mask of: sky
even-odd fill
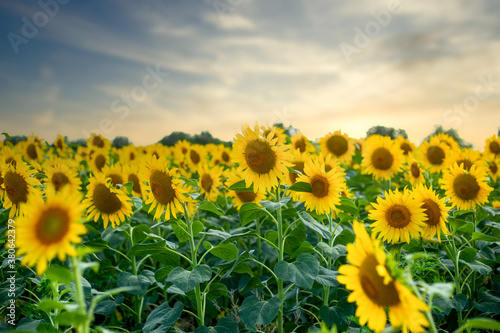
[[[482,151],[486,139],[497,133],[500,118],[500,2],[487,0],[469,1],[465,0],[423,1],[402,0],[380,1],[283,0],[263,1],[252,0],[134,1],[19,0],[0,2],[0,131],[15,135],[37,134],[51,143],[60,132],[71,140],[88,137],[92,131],[108,137],[126,136],[136,145],[152,144],[175,130],[194,134],[207,130],[220,139],[231,140],[244,123],[268,125],[278,122],[295,127],[313,141],[337,129],[355,138],[364,137],[371,126],[379,125],[405,129],[411,141],[418,145],[439,123],[446,129],[455,128],[461,137]]]

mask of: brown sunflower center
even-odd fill
[[[400,147],[403,151],[404,156],[405,155],[409,155],[407,154],[412,151],[411,147],[408,143],[404,142],[400,145]]]
[[[197,164],[200,162],[200,156],[195,150],[191,150],[190,153],[190,158],[192,162],[192,163]]]
[[[298,161],[296,161],[292,168],[302,173],[304,173],[304,162]],[[299,174],[291,172],[289,173],[289,177],[293,185],[295,183],[297,178],[299,175]]]
[[[103,168],[106,162],[106,158],[101,154],[99,154],[99,155],[95,157],[95,159],[94,163],[96,167],[100,172],[102,168]]]
[[[223,151],[222,156],[222,160],[226,163],[230,161],[230,157],[229,154],[225,151]]]
[[[36,223],[35,228],[35,232],[37,240],[41,243],[45,245],[49,245],[61,241],[65,237],[69,230],[70,220],[68,212],[60,208],[53,207],[44,211],[41,215]]]
[[[461,174],[456,177],[453,183],[454,193],[455,191],[456,196],[463,200],[468,200],[475,199],[480,191],[480,187],[475,177],[471,175],[467,174]]]
[[[111,180],[114,187],[118,186],[116,185],[118,184],[124,184],[122,176],[118,174],[110,174],[106,176],[112,179]]]
[[[333,167],[329,164],[325,164],[325,172],[328,173],[332,168]]]
[[[172,182],[171,177],[164,172],[156,170],[157,171],[153,171],[150,177],[150,182],[151,190],[156,200],[161,204],[166,205],[174,201],[175,195],[175,191],[172,186]]]
[[[441,147],[437,146],[430,146],[427,151],[427,157],[430,163],[434,165],[440,165],[442,164],[445,157],[445,153]]]
[[[185,155],[187,153],[188,149],[186,147],[182,147],[181,150],[182,154]]]
[[[497,164],[493,162],[493,163],[489,165],[489,168],[492,174],[493,175],[494,175],[498,172],[498,168]]]
[[[372,153],[371,158],[372,163],[375,168],[381,170],[386,170],[390,169],[393,164],[394,160],[394,158],[391,152],[387,149],[383,147],[379,147],[381,148],[378,148]]]
[[[236,191],[236,194],[237,196],[243,203],[252,202],[254,201],[256,197],[256,193],[255,193],[251,191]]]
[[[100,136],[94,136],[92,143],[95,146],[102,148],[104,147],[104,142]]]
[[[64,149],[63,148],[62,140],[61,139],[57,139],[55,143],[55,146],[60,149]]]
[[[134,152],[130,152],[129,157],[129,159],[130,161],[135,160],[135,156]]]
[[[386,215],[386,219],[389,225],[394,228],[403,228],[409,224],[411,219],[411,215],[408,209],[401,205],[397,205],[397,204],[392,206],[387,210]]]
[[[304,138],[305,137],[302,137],[294,143],[294,149],[299,149],[300,152],[305,152],[306,148],[306,142]]]
[[[378,262],[373,254],[368,254],[361,265],[359,271],[359,275],[360,283],[364,292],[372,302],[383,307],[390,307],[400,303],[400,299],[397,290],[396,290],[394,281],[389,282],[388,285],[384,284],[384,278],[379,275],[376,268],[378,266]]]
[[[433,226],[438,225],[440,220],[441,212],[438,204],[432,200],[430,199],[425,199],[424,202],[421,207],[424,208],[424,212],[426,215],[428,219],[425,221],[428,225]]]
[[[52,177],[51,181],[57,191],[64,185],[69,183],[69,178],[62,172],[55,172]]]
[[[141,193],[141,190],[139,178],[134,174],[129,174],[128,177],[127,181],[129,182],[133,182],[133,191],[137,193]]]
[[[418,178],[420,175],[420,169],[417,163],[415,162],[413,162],[410,167],[411,174],[414,178]]]
[[[29,158],[32,159],[36,159],[38,158],[37,149],[36,151],[36,146],[32,143],[28,145],[27,148],[26,152]]]
[[[112,193],[108,187],[104,184],[100,183],[95,186],[93,193],[93,201],[94,205],[101,213],[110,214],[117,212],[122,207],[122,203],[115,193]]]
[[[490,141],[489,147],[490,151],[495,154],[500,154],[500,144],[496,141],[492,141],[491,143]]]
[[[473,164],[470,160],[462,159],[463,160],[459,160],[456,162],[458,165],[462,165],[463,169],[469,171]]]
[[[4,180],[4,184],[5,190],[9,198],[13,204],[17,204],[21,202],[26,202],[27,198],[28,190],[28,185],[24,178],[18,174],[9,171],[5,173]]]
[[[206,192],[209,193],[210,193],[211,190],[213,185],[213,181],[212,177],[208,174],[203,174],[201,177],[201,185]]]
[[[245,149],[245,159],[250,169],[255,172],[261,174],[267,174],[275,167],[276,163],[276,155],[275,153],[267,142],[259,140],[253,140],[248,143]]]
[[[341,156],[347,152],[348,148],[348,142],[344,136],[340,135],[333,135],[328,139],[326,144],[328,149],[330,152],[338,157]]]
[[[319,175],[314,175],[310,182],[312,189],[312,194],[317,197],[320,198],[324,197],[328,195],[329,189],[329,184],[327,179],[323,176]]]

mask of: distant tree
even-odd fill
[[[20,142],[25,141],[27,140],[27,136],[24,135],[20,136],[11,136],[5,133],[6,139],[5,138],[4,142],[10,142],[14,145],[15,145]]]
[[[159,141],[158,142],[166,146],[172,146],[174,145],[179,141],[185,140],[190,141],[192,137],[188,134],[183,132],[175,131],[170,134],[165,136]]]
[[[86,147],[87,147],[87,143],[85,139],[79,139],[72,141],[68,141],[68,143],[69,147],[76,151],[79,146]]]
[[[114,138],[112,142],[112,146],[116,148],[122,148],[122,147],[130,145],[131,143],[128,138],[129,137],[120,136],[118,136]]]
[[[394,139],[400,136],[407,139],[408,137],[406,131],[403,129],[399,129],[397,130],[391,127],[387,127],[378,125],[380,126],[374,126],[369,129],[366,136],[369,137],[370,135],[377,134],[384,136],[388,136]]]
[[[431,137],[439,133],[443,133],[448,135],[454,138],[456,142],[460,145],[461,148],[472,148],[474,144],[467,142],[461,138],[456,130],[456,129],[451,128],[447,130],[443,130],[445,129],[440,125],[435,125],[434,131],[426,137],[425,137],[423,141],[429,141],[430,137]]]
[[[173,132],[168,135],[163,137],[159,142],[166,146],[173,146],[179,141],[185,140],[192,143],[196,144],[200,144],[204,145],[210,143],[219,144],[223,144],[229,147],[230,143],[213,137],[209,131],[203,131],[199,134],[195,134],[193,137],[189,134],[182,132]]]

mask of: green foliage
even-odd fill
[[[378,125],[380,126],[374,126],[369,129],[366,134],[366,137],[369,137],[371,135],[378,134],[384,136],[388,136],[394,139],[400,136],[407,139],[408,137],[406,131],[403,129],[397,129],[397,130],[391,127],[382,126]]]

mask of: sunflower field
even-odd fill
[[[495,135],[486,140],[483,151],[462,147],[450,136],[440,132],[417,146],[406,138],[375,135],[357,140],[340,131],[331,132],[314,143],[298,131],[289,135],[280,127],[255,126],[244,125],[230,146],[210,144],[202,145],[181,141],[172,146],[161,145],[113,147],[102,135],[91,134],[85,146],[70,145],[60,134],[51,144],[33,134],[15,145],[10,141],[0,142],[0,331],[33,332],[186,332],[207,333],[264,332],[500,332],[500,261],[500,138]]]

